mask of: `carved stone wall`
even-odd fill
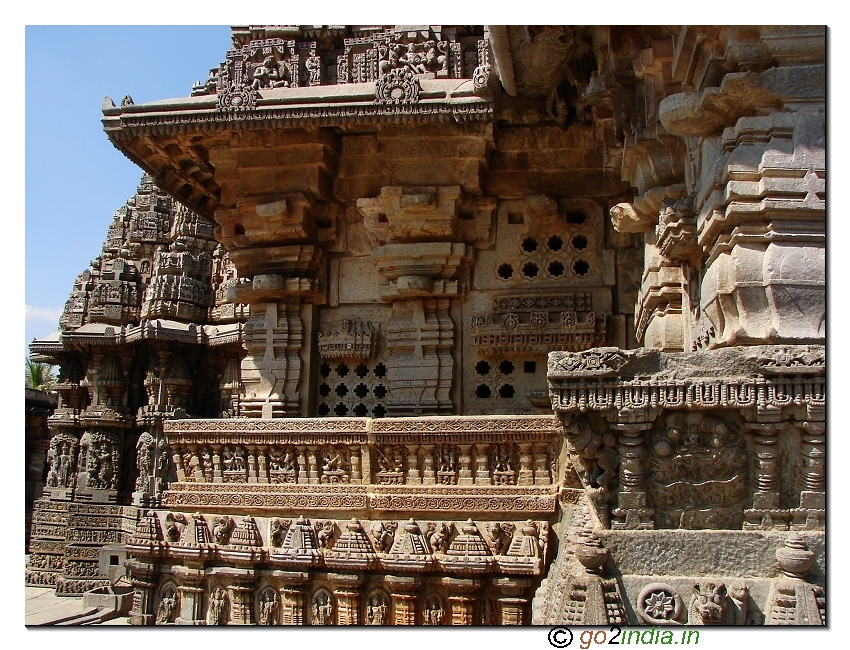
[[[128,548],[136,624],[458,625],[479,624],[784,624],[823,621],[826,435],[824,330],[825,174],[824,32],[822,28],[691,26],[383,26],[234,26],[232,49],[190,97],[146,104],[103,102],[104,128],[113,145],[148,172],[136,197],[116,215],[101,257],[76,281],[58,339],[35,342],[32,350],[62,367],[62,404],[54,417],[49,488],[35,518],[45,550],[27,579],[64,580],[51,563],[67,562],[59,527],[49,528],[57,504],[100,508],[125,535],[113,510],[132,500],[141,508]]]

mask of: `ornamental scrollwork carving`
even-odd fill
[[[662,625],[679,624],[678,620],[681,616],[683,609],[682,599],[671,586],[663,583],[653,583],[645,586],[640,592],[637,601],[637,613],[644,623],[652,625]]]
[[[421,90],[421,86],[417,77],[412,73],[401,68],[392,71],[384,75],[377,81],[375,99],[376,103],[391,104],[404,104],[409,105],[418,103]]]

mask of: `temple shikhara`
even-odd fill
[[[233,26],[231,50],[185,97],[135,104],[130,96],[102,103],[104,135],[142,171],[137,192],[114,214],[101,252],[75,280],[56,335],[31,343],[33,359],[59,365],[59,405],[51,417],[43,492],[34,505],[26,582],[72,596],[122,580],[133,585],[132,623],[139,625],[820,625],[825,623],[825,30],[822,26]]]

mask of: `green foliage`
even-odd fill
[[[49,390],[56,384],[56,377],[53,370],[53,366],[45,363],[34,362],[28,358],[25,361],[25,387],[27,388],[44,391]]]

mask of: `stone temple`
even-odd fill
[[[60,405],[51,416],[44,491],[34,506],[27,585],[55,585],[57,594],[75,595],[107,585],[124,571],[134,590],[131,621],[139,625],[712,625],[820,625],[825,623],[825,29],[821,27],[632,26],[236,26],[223,61],[185,97],[140,104],[103,100],[105,136],[144,172],[136,194],[115,213],[101,253],[75,281],[56,335],[30,345],[34,358],[60,366]]]

